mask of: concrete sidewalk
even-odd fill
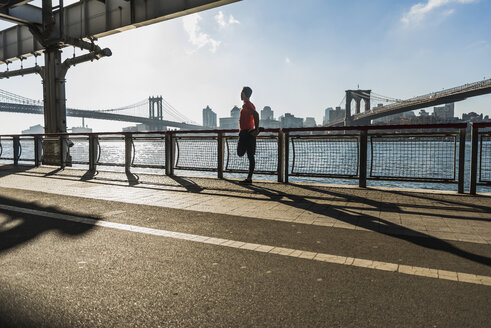
[[[235,180],[222,180],[210,178],[118,173],[119,172],[98,172],[91,174],[87,171],[72,169],[60,170],[53,167],[41,167],[37,168],[7,165],[0,165],[0,187],[11,188],[87,198],[223,214],[336,228],[369,231],[383,234],[433,238],[484,244],[491,244],[491,195],[472,196],[466,195],[459,195],[454,192],[438,192],[395,189],[382,189],[297,183],[283,184],[261,180],[251,185],[241,185]]]

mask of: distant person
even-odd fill
[[[252,93],[252,89],[246,86],[242,88],[241,99],[244,103],[240,112],[239,123],[239,139],[237,149],[237,153],[240,158],[247,152],[249,163],[248,177],[244,180],[240,183],[248,184],[252,184],[252,177],[255,166],[256,137],[260,131],[259,124],[259,116],[254,105],[250,100]]]

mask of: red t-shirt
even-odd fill
[[[253,112],[256,110],[254,104],[248,100],[244,100],[244,103],[240,112],[239,123],[239,128],[242,132],[242,130],[247,130],[254,129],[255,123]]]

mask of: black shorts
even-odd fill
[[[240,158],[241,157],[247,152],[248,157],[254,156],[255,155],[256,147],[256,137],[252,135],[246,130],[242,130],[239,134],[239,139],[237,149],[237,154]]]

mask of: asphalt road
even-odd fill
[[[489,327],[491,320],[491,287],[473,284],[322,262],[220,246],[95,226],[2,209],[0,215],[0,327],[337,327]],[[0,204],[165,230],[379,261],[491,276],[491,246],[487,245],[434,239],[393,236],[372,232],[341,229],[182,210],[79,198],[4,188],[0,190]]]

